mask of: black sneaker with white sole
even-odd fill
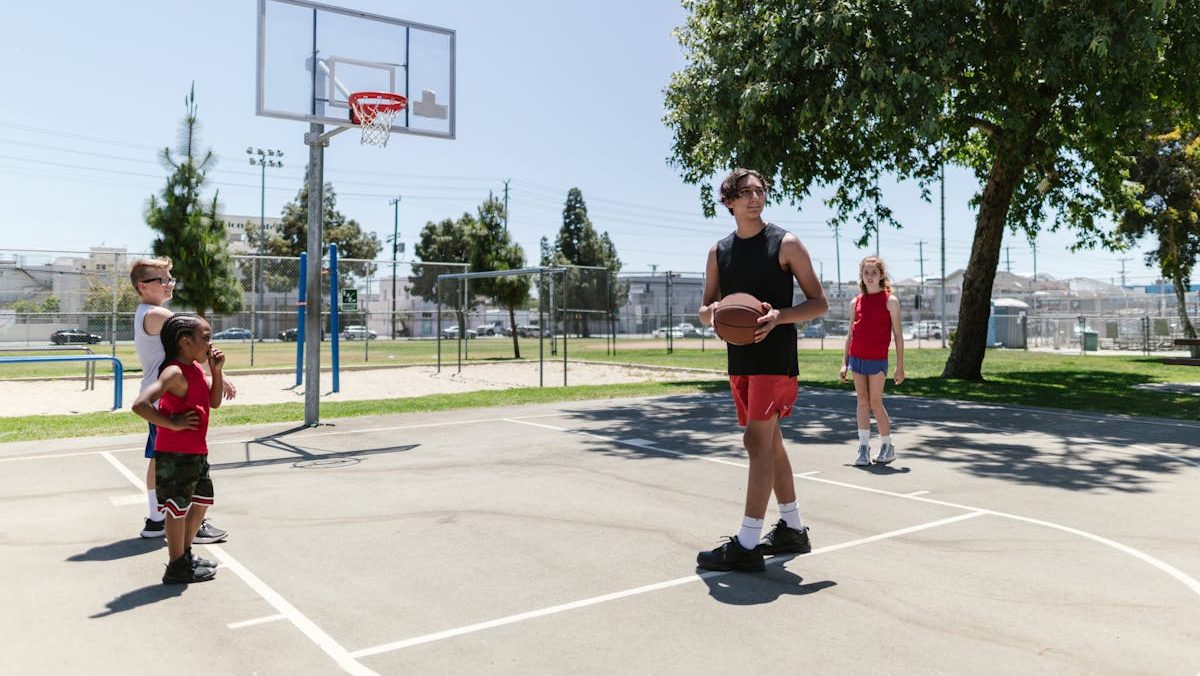
[[[195,555],[190,547],[185,549],[185,554],[184,556],[190,560],[193,568],[202,567],[209,568],[215,570],[218,568],[219,564],[212,560]]]
[[[159,521],[155,521],[146,517],[144,527],[140,533],[140,537],[149,539],[154,538],[165,537],[165,520]]]
[[[757,549],[745,549],[738,541],[736,535],[728,537],[725,543],[713,550],[700,552],[697,557],[697,566],[703,569],[713,571],[728,571],[761,572],[765,570],[762,552]]]
[[[193,567],[191,558],[186,554],[167,564],[162,580],[163,584],[187,584],[206,581],[213,579],[217,570],[203,566]]]
[[[215,526],[205,517],[192,541],[197,544],[210,544],[219,543],[225,541],[228,536],[228,532]]]
[[[787,553],[804,554],[811,552],[811,545],[809,537],[809,530],[806,526],[799,529],[790,528],[784,520],[780,519],[757,548],[763,555],[789,554]]]

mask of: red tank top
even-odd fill
[[[854,357],[870,360],[887,360],[892,336],[891,327],[891,317],[886,306],[890,295],[886,290],[872,294],[861,294],[854,299],[855,314],[849,354]]]
[[[158,427],[154,451],[160,451],[185,454],[207,455],[206,434],[209,420],[210,406],[209,398],[210,388],[203,372],[197,363],[185,364],[172,360],[163,366],[175,365],[180,367],[187,381],[188,388],[185,396],[181,398],[169,392],[164,393],[158,403],[159,412],[168,416],[191,410],[197,412],[199,424],[196,429],[176,431]]]

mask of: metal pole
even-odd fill
[[[569,306],[567,300],[567,287],[566,274],[564,271],[563,276],[563,280],[561,284],[563,298],[562,299],[561,308],[564,313],[563,350],[563,386],[566,387],[568,383],[567,371],[568,363],[567,364],[569,324],[565,314],[566,310]]]
[[[941,328],[941,343],[944,350],[947,346],[947,340],[949,329],[946,319],[946,257],[945,234],[945,193],[944,158],[939,168],[940,194],[940,227],[941,249],[940,253],[941,265],[940,300]]]
[[[393,341],[396,339],[396,285],[397,263],[398,233],[398,206],[400,202],[400,196],[396,196],[390,202],[394,208],[394,223],[392,239],[392,269],[391,292],[391,337]]]
[[[340,359],[339,352],[340,330],[340,299],[338,293],[338,276],[337,245],[331,243],[329,247],[330,273],[330,319],[332,378],[332,392],[336,393],[340,391]]]
[[[110,339],[112,356],[116,357],[116,322],[119,303],[119,277],[118,254],[114,252],[114,261],[112,267],[114,274],[112,284],[112,301],[110,319]]]
[[[303,381],[303,362],[306,327],[306,302],[307,252],[301,252],[300,259],[297,324],[296,369],[295,387],[301,385]]]
[[[308,222],[307,245],[308,260],[306,332],[308,336],[305,352],[306,381],[305,386],[305,425],[312,426],[319,424],[320,348],[322,333],[322,306],[320,282],[323,220],[323,158],[324,142],[314,139],[309,148],[308,187]],[[318,136],[323,133],[324,124],[310,124],[310,134]]]
[[[539,318],[537,331],[539,344],[539,387],[544,387],[544,315],[543,310],[545,303],[545,299],[542,295],[546,288],[545,281],[545,271],[539,272],[539,297],[538,314]]]

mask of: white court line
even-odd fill
[[[360,664],[350,656],[345,649],[290,603],[236,560],[220,546],[214,545],[203,545],[217,557],[222,567],[230,569],[265,600],[283,615],[296,627],[336,662],[345,671],[356,676],[379,676],[377,673]],[[140,489],[145,491],[145,484],[107,451],[99,453],[131,483]]]
[[[349,654],[353,657],[360,658],[398,650],[538,618],[691,583],[727,575],[731,572],[710,571],[589,598],[446,630],[358,650]],[[981,516],[985,513],[977,511],[951,517],[816,549],[804,556],[808,557],[892,538]],[[774,557],[767,565],[774,565],[791,559],[791,557]]]
[[[237,629],[280,620],[287,619],[285,615],[281,614],[276,614],[238,622],[226,624],[228,629]]]
[[[1135,557],[1147,563],[1179,581],[1200,597],[1200,581],[1167,563],[1138,550],[1110,539],[1082,530],[1048,521],[1041,520],[1009,513],[913,495],[905,494],[812,476],[808,474],[795,474],[797,478],[820,483],[887,496],[900,498],[972,512],[982,511],[990,515],[1038,525],[1068,533],[1094,541]],[[659,448],[651,444],[640,444],[641,447],[652,448],[657,451],[667,454],[744,468],[749,465],[718,458],[710,458],[682,452]],[[628,445],[621,440],[610,438],[588,431],[587,436],[600,439],[605,439],[611,443]],[[511,422],[526,425],[537,425],[511,418]],[[569,430],[564,430],[568,433],[574,433]]]
[[[135,475],[124,465],[114,457],[110,451],[103,451],[99,454],[122,474],[128,481],[141,491],[146,491],[147,489],[143,479]]]
[[[904,497],[914,497],[927,494],[930,492],[926,490],[920,490],[922,491],[917,491],[905,494],[904,493]]]

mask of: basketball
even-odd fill
[[[760,301],[752,295],[745,293],[734,293],[721,299],[718,306],[713,313],[713,322],[715,331],[719,337],[727,343],[735,345],[748,345],[754,342],[755,332],[758,326],[757,319],[765,314]]]

